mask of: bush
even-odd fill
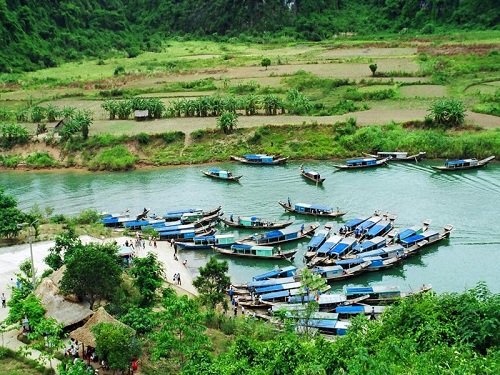
[[[130,153],[130,151],[123,146],[116,146],[111,149],[105,150],[101,152],[96,156],[89,162],[89,170],[104,170],[111,171],[130,170],[134,168],[137,161],[138,157]]]
[[[57,166],[59,164],[47,153],[49,152],[40,153],[42,152],[36,152],[35,154],[31,155],[26,158],[26,165],[30,168],[38,169],[41,168],[48,168]]]
[[[463,102],[457,99],[447,99],[434,102],[429,109],[434,120],[434,123],[445,128],[449,128],[461,126],[464,123],[466,114]]]
[[[140,145],[146,145],[150,143],[151,141],[151,137],[149,134],[145,133],[141,133],[137,134],[136,138]]]
[[[99,213],[95,210],[89,209],[82,211],[78,216],[74,218],[74,222],[77,224],[92,224],[99,223],[100,221],[100,217]]]

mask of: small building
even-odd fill
[[[134,113],[134,117],[136,121],[144,121],[149,119],[149,112],[146,108],[146,110],[135,110]]]

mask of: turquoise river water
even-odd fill
[[[306,166],[318,170],[326,180],[323,186],[317,186],[300,177],[298,162],[291,162],[286,165],[269,167],[250,166],[232,163],[220,163],[215,166],[243,175],[240,184],[214,180],[202,175],[199,170],[210,166],[185,166],[133,171],[124,173],[96,173],[59,171],[41,172],[1,172],[0,185],[18,200],[19,208],[27,210],[35,203],[54,208],[54,213],[75,214],[85,209],[120,213],[129,207],[132,213],[139,213],[146,206],[159,216],[173,209],[192,208],[210,209],[221,205],[226,215],[256,215],[271,219],[294,218],[298,224],[309,221],[309,217],[286,214],[276,201],[289,198],[294,202],[311,203],[336,207],[348,212],[343,218],[334,222],[336,228],[349,219],[379,210],[397,214],[396,227],[403,228],[418,224],[427,219],[431,219],[431,228],[439,229],[450,223],[455,227],[450,238],[427,248],[419,255],[395,268],[378,273],[369,273],[346,281],[350,285],[382,284],[398,286],[406,290],[414,289],[425,283],[430,283],[437,292],[461,292],[484,280],[492,291],[500,293],[500,228],[500,164],[493,163],[479,170],[450,173],[437,172],[429,167],[437,162],[397,163],[370,170],[336,171],[330,161],[319,162],[307,162]],[[251,280],[252,276],[290,263],[227,258],[217,254],[218,259],[227,259],[233,283],[241,283]],[[211,250],[182,252],[181,257],[186,259],[194,275],[212,254]],[[307,241],[285,245],[282,249],[297,247],[299,251],[293,262],[298,267],[304,267],[303,255]],[[342,288],[344,282],[336,282],[331,288],[336,291]],[[242,230],[238,235],[251,234]]]

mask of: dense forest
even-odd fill
[[[234,1],[230,0],[50,0],[42,2],[34,0],[0,0],[0,72],[6,73],[55,66],[62,62],[87,56],[104,58],[115,52],[127,53],[131,58],[143,51],[153,51],[161,48],[161,41],[175,36],[198,38],[253,40],[279,38],[317,41],[329,38],[338,33],[350,32],[362,35],[370,35],[386,32],[415,32],[426,34],[451,28],[468,29],[480,29],[495,28],[500,22],[500,14],[495,0],[251,0]]]

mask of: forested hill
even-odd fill
[[[112,50],[127,51],[131,57],[141,50],[156,50],[164,37],[187,34],[196,37],[224,38],[229,37],[252,38],[267,35],[286,36],[299,39],[318,40],[328,38],[339,32],[354,32],[358,34],[372,34],[382,32],[399,32],[404,29],[424,33],[431,33],[435,28],[446,27],[469,29],[476,28],[483,29],[496,27],[500,22],[498,0],[258,0],[47,0],[0,0],[0,72],[40,69],[83,56],[107,56]]]

